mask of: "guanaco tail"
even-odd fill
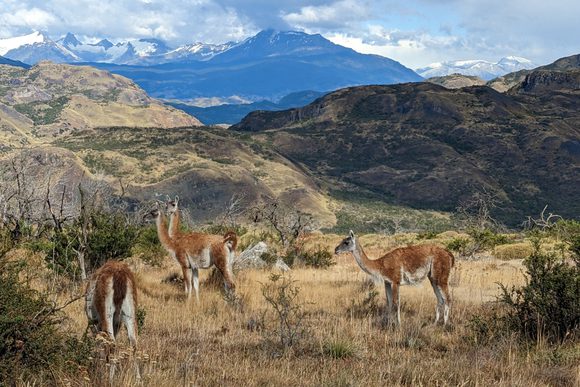
[[[107,333],[112,340],[116,340],[122,321],[126,327],[130,344],[135,348],[137,344],[136,312],[137,304],[137,290],[134,275],[126,263],[115,261],[108,261],[93,274],[89,280],[85,294],[85,310],[89,321],[98,331]]]

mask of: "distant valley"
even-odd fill
[[[261,110],[270,111],[277,111],[300,107],[308,104],[327,93],[312,91],[304,91],[292,93],[284,97],[277,102],[273,102],[265,100],[251,103],[241,104],[223,104],[207,107],[201,107],[175,102],[168,102],[169,105],[182,110],[196,117],[203,123],[207,125],[224,124],[234,124],[239,122],[248,114],[253,111]]]

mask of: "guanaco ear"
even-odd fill
[[[165,196],[165,200],[168,202],[172,200],[171,199],[170,196],[166,194]]]
[[[175,197],[175,202],[177,205],[179,201],[179,197],[177,194]]]
[[[353,231],[351,230],[349,231],[349,235],[351,238],[355,238],[355,235]]]

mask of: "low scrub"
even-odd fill
[[[298,258],[306,267],[310,267],[318,269],[325,269],[330,267],[336,264],[336,261],[334,259],[334,255],[327,249],[323,248],[319,246],[315,249],[311,251],[304,251],[298,254]]]
[[[276,274],[271,274],[269,282],[262,285],[262,294],[272,313],[270,329],[265,330],[273,336],[275,341],[283,348],[291,347],[299,343],[306,336],[306,331],[304,306],[299,297],[300,289],[292,278],[293,277]]]
[[[140,257],[147,264],[158,267],[161,266],[162,260],[166,253],[159,240],[156,228],[157,227],[151,226],[140,229],[134,245],[132,249],[132,252]]]
[[[525,336],[533,340],[544,338],[554,342],[577,338],[580,332],[580,256],[572,249],[572,259],[569,260],[552,252],[542,252],[540,239],[534,239],[532,254],[523,261],[527,270],[526,277],[526,284],[520,288],[502,286],[502,292],[501,301],[509,307],[508,320],[512,328]]]
[[[493,253],[494,257],[500,260],[504,260],[505,261],[510,260],[523,259],[531,255],[533,251],[533,247],[531,243],[527,242],[522,242],[520,243],[516,243],[496,246]]]
[[[136,226],[130,225],[124,215],[100,211],[88,215],[85,221],[81,218],[75,220],[72,224],[66,225],[60,230],[55,230],[47,243],[37,243],[36,248],[46,253],[46,259],[49,267],[59,273],[77,279],[80,271],[78,260],[79,254],[83,254],[86,268],[89,272],[111,259],[123,259],[130,256],[138,234]]]
[[[81,367],[88,365],[92,347],[90,340],[82,341],[62,331],[61,327],[65,318],[61,310],[48,299],[47,295],[32,289],[25,283],[20,282],[19,274],[25,265],[21,263],[10,262],[0,256],[0,385],[10,385],[19,380],[24,384],[34,385],[38,382],[57,385],[64,375],[75,376]]]

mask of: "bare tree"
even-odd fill
[[[461,220],[465,222],[467,226],[479,229],[492,228],[500,228],[501,224],[491,215],[494,209],[498,208],[499,199],[497,194],[484,188],[482,190],[474,193],[466,200],[460,202],[457,208],[457,213]]]
[[[234,193],[226,204],[223,217],[223,223],[235,228],[238,220],[243,214],[247,210],[243,207],[246,197],[246,193]]]
[[[309,214],[303,213],[295,209],[283,204],[277,200],[269,200],[268,202],[257,206],[252,209],[252,220],[257,223],[263,222],[272,227],[277,234],[282,244],[285,249],[293,245],[308,231],[313,229],[314,223],[313,217]]]
[[[523,226],[528,229],[538,228],[544,230],[553,228],[559,220],[564,219],[560,215],[554,214],[550,212],[547,216],[545,215],[548,205],[546,205],[541,212],[539,218],[534,218],[529,215],[527,220],[523,222]]]

